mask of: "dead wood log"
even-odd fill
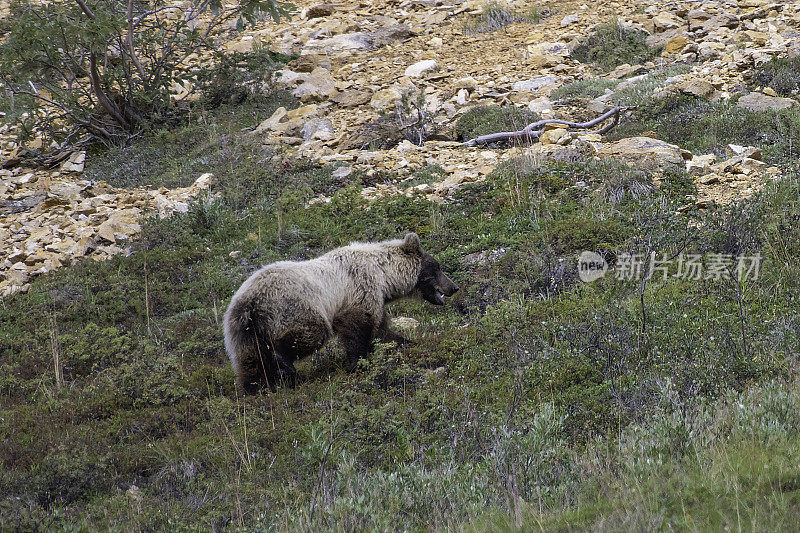
[[[464,143],[465,146],[472,146],[506,140],[522,138],[531,142],[539,137],[545,130],[544,126],[548,124],[562,124],[566,125],[571,129],[585,129],[596,125],[608,119],[613,117],[613,120],[605,126],[595,131],[585,132],[589,134],[595,133],[600,134],[608,132],[618,124],[620,112],[628,109],[628,107],[617,106],[593,120],[583,123],[578,123],[566,121],[558,119],[545,119],[530,124],[520,131],[508,132],[502,132],[480,136],[469,140]]]

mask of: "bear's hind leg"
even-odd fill
[[[281,380],[293,387],[297,379],[297,372],[293,363],[310,355],[322,347],[326,340],[330,337],[330,333],[324,322],[320,318],[319,322],[311,320],[303,324],[296,324],[289,330],[283,333],[279,339],[275,341],[276,358]]]
[[[237,384],[242,391],[246,394],[255,394],[266,385],[275,393],[279,369],[276,363],[275,353],[267,345],[259,348],[255,352],[240,362],[237,374]]]
[[[297,372],[293,363],[288,361],[280,355],[277,355],[278,371],[278,379],[284,384],[292,388],[295,387],[297,380]]]
[[[372,342],[375,336],[376,328],[374,319],[366,313],[352,311],[338,316],[334,321],[333,327],[336,334],[341,338],[348,360],[348,370],[351,372],[355,370],[358,360],[362,358],[366,358],[372,350]]]

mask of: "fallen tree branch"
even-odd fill
[[[677,1],[673,1],[662,5],[662,8],[663,7],[680,4],[688,3],[692,3],[701,2],[705,0],[679,0]]]
[[[530,124],[520,131],[508,132],[502,132],[480,136],[466,141],[464,145],[469,146],[519,138],[524,138],[530,142],[534,139],[538,139],[544,131],[547,124],[561,124],[566,125],[570,128],[581,129],[589,128],[598,124],[612,117],[613,121],[607,125],[598,130],[585,133],[589,134],[594,133],[601,134],[609,131],[618,124],[620,112],[628,109],[628,107],[617,106],[600,116],[590,121],[582,123],[571,122],[558,119],[545,119]]]

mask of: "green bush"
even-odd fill
[[[372,150],[391,149],[404,140],[419,146],[438,131],[438,125],[434,123],[433,118],[426,105],[426,99],[424,91],[404,93],[392,111],[382,111],[377,119],[361,126],[356,135],[351,141],[353,147]]]
[[[63,357],[64,373],[65,379],[70,380],[107,370],[124,363],[137,352],[138,344],[129,332],[125,333],[113,326],[102,328],[93,322],[89,322],[81,331],[63,336],[60,341],[60,345],[64,352]]]
[[[670,199],[682,203],[686,203],[696,196],[697,192],[697,188],[693,178],[684,171],[667,170],[661,180],[659,187],[660,192]]]
[[[559,99],[568,100],[576,98],[596,98],[605,94],[606,89],[615,89],[612,101],[618,105],[634,107],[639,106],[651,96],[655,90],[663,87],[667,79],[674,76],[687,73],[690,69],[689,65],[677,64],[652,70],[642,79],[631,81],[608,80],[601,78],[591,78],[578,80],[561,86],[551,93],[551,100]],[[616,89],[619,85],[623,88]]]
[[[418,371],[407,364],[404,360],[403,354],[392,345],[378,344],[369,361],[364,360],[360,362],[359,370],[364,373],[366,382],[375,388],[385,390],[393,388],[409,389],[414,387],[422,378]]]
[[[490,1],[483,5],[481,13],[472,17],[465,25],[464,30],[467,35],[479,33],[490,33],[514,23],[519,22],[525,22],[538,23],[542,17],[547,15],[547,12],[541,12],[537,9],[533,8],[526,15],[521,15],[513,9],[495,1]]]
[[[202,105],[206,108],[215,108],[225,104],[240,104],[249,98],[257,100],[264,92],[265,80],[269,78],[270,73],[295,58],[270,51],[268,47],[264,46],[247,53],[238,52],[228,53],[215,52],[213,66],[204,68],[198,72],[197,77],[199,88],[203,97]]]
[[[626,63],[634,65],[651,60],[659,54],[660,50],[649,48],[645,42],[647,34],[642,31],[626,27],[619,21],[598,25],[592,34],[584,40],[573,50],[571,57],[581,62],[594,64],[604,71],[609,71],[620,65]]]
[[[552,92],[550,96],[551,100],[568,100],[576,98],[589,98],[593,99],[601,96],[605,94],[607,89],[613,89],[619,84],[619,80],[610,80],[599,78],[590,78],[575,81],[561,86]]]

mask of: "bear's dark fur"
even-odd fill
[[[266,265],[251,275],[234,295],[224,317],[225,346],[236,375],[237,387],[245,393],[253,393],[266,384],[274,391],[279,378],[294,384],[296,373],[293,363],[317,351],[330,337],[337,335],[341,338],[351,367],[370,352],[375,336],[390,341],[407,342],[402,337],[390,331],[384,307],[386,303],[405,296],[416,295],[436,305],[444,305],[443,296],[451,296],[459,289],[443,272],[437,261],[422,250],[417,234],[409,233],[402,239],[373,243],[355,243],[335,249],[324,255],[308,261],[281,261]]]

